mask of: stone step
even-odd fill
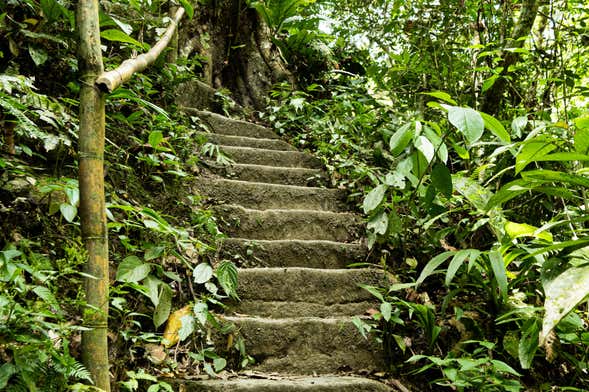
[[[209,126],[212,132],[224,135],[240,136],[252,138],[275,139],[280,138],[273,130],[253,123],[232,119],[212,112],[196,110],[192,110],[191,112],[197,115],[203,122]]]
[[[308,317],[284,319],[241,317],[226,317],[227,321],[232,322],[237,326],[239,333],[245,340],[247,353],[255,359],[257,364],[252,368],[257,371],[299,375],[320,374],[332,374],[340,372],[351,372],[379,370],[384,368],[384,358],[380,344],[372,339],[368,340],[363,338],[349,317],[335,318],[322,318]],[[219,342],[219,346],[223,347],[223,342]]]
[[[239,270],[239,278],[238,295],[243,300],[273,301],[282,302],[302,302],[326,305],[346,304],[369,301],[374,301],[374,296],[367,291],[359,287],[359,284],[380,285],[385,283],[385,276],[382,271],[367,268],[359,269],[324,269],[292,267],[288,268],[247,268]]]
[[[349,242],[359,239],[363,232],[362,221],[358,216],[350,213],[341,213],[307,210],[285,210],[279,209],[260,210],[248,209],[233,205],[220,205],[214,207],[215,215],[224,218],[220,225],[223,232],[231,237],[266,240],[285,240],[289,239],[310,240],[326,240],[340,242]]]
[[[327,184],[328,180],[325,174],[322,170],[318,169],[283,167],[277,167],[260,165],[244,164],[234,164],[227,166],[217,164],[211,161],[206,162],[214,172],[226,178],[242,181],[268,183],[287,185],[304,186],[319,186]]]
[[[357,263],[365,261],[367,257],[367,249],[364,245],[325,241],[281,240],[277,241],[253,240],[238,238],[225,238],[220,245],[220,253],[223,258],[235,260],[240,265],[246,267],[301,267],[334,269],[343,268],[352,263]]]
[[[279,139],[261,138],[253,138],[249,137],[225,135],[216,133],[198,132],[196,137],[200,137],[212,143],[227,146],[235,146],[255,148],[275,150],[292,151],[297,150],[285,141]]]
[[[224,153],[236,163],[240,163],[280,167],[298,167],[316,169],[322,168],[322,164],[320,160],[312,155],[297,151],[282,151],[266,149],[261,149],[246,147],[242,147],[219,145],[220,149]]]
[[[227,380],[184,380],[172,379],[166,381],[174,386],[179,387],[173,390],[177,390],[183,386],[182,391],[189,392],[388,392],[392,389],[379,382],[365,378],[348,376],[329,376],[287,377],[274,375],[267,378],[234,378]],[[258,374],[257,377],[263,377]]]
[[[291,209],[302,209],[341,212],[346,210],[345,200],[346,194],[344,190],[313,187],[302,187],[296,186],[249,182],[224,179],[203,179],[194,184],[193,190],[220,203],[225,202],[242,206],[246,208],[259,209],[274,209],[278,208]]]
[[[374,309],[378,309],[378,305],[373,301],[366,301],[343,304],[335,304],[329,305],[304,302],[276,301],[243,300],[237,304],[228,306],[228,310],[236,315],[275,318],[310,317],[338,317],[362,315],[366,315],[369,310]]]

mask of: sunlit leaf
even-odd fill
[[[382,211],[370,219],[367,225],[368,229],[373,231],[378,234],[383,235],[386,233],[388,226],[389,221],[387,215],[385,211]]]
[[[130,282],[135,283],[140,281],[147,277],[151,270],[151,266],[140,259],[136,256],[127,257],[119,264],[116,275],[116,280],[122,282]]]
[[[185,10],[187,15],[189,19],[192,19],[194,14],[194,7],[192,6],[188,0],[179,0],[180,3]]]
[[[200,263],[194,268],[193,273],[194,282],[198,284],[202,284],[208,281],[212,278],[213,274],[213,270],[211,266],[207,263]]]
[[[66,203],[62,203],[59,208],[61,213],[66,220],[67,221],[71,223],[73,222],[77,214],[77,208],[74,206],[70,204]]]
[[[163,342],[166,347],[169,347],[176,344],[179,340],[178,332],[182,326],[182,318],[187,315],[191,315],[192,311],[191,306],[188,305],[174,312],[169,316],[166,327],[163,334],[164,342]]]
[[[465,108],[456,106],[442,105],[444,107],[448,110],[448,120],[453,125],[464,135],[468,143],[471,144],[479,140],[483,133],[485,124],[480,113],[470,108]]]
[[[382,315],[384,320],[388,322],[391,318],[392,312],[392,304],[389,302],[382,302],[380,306],[380,311]]]
[[[412,123],[406,123],[394,133],[391,137],[389,141],[389,145],[390,149],[392,155],[396,156],[400,154],[408,145],[413,138],[415,130]]]
[[[120,42],[124,43],[128,43],[136,46],[142,49],[146,49],[147,45],[140,42],[136,40],[120,30],[114,29],[110,29],[101,32],[100,34],[103,39],[110,41]]]
[[[170,286],[166,284],[160,284],[160,290],[159,295],[158,304],[155,309],[153,316],[153,321],[156,328],[160,326],[165,323],[168,318],[170,314],[171,308],[172,294],[173,296],[172,290]]]
[[[194,304],[193,311],[197,321],[203,326],[205,326],[207,321],[208,315],[208,305],[204,302],[200,301]]]
[[[453,105],[457,105],[457,103],[448,93],[440,91],[436,91],[432,92],[426,92],[421,94],[428,95],[434,97],[451,104]]]
[[[524,237],[532,237],[545,240],[546,241],[551,242],[553,241],[553,237],[551,233],[547,231],[541,231],[539,232],[537,227],[528,224],[522,223],[518,223],[507,221],[505,225],[505,230],[508,235],[513,239]]]
[[[517,174],[523,170],[528,164],[538,160],[552,151],[557,148],[552,142],[543,138],[537,138],[525,143],[520,152],[516,155],[515,173]]]
[[[384,198],[388,187],[384,184],[379,184],[367,194],[364,200],[363,205],[363,209],[366,214],[372,211],[380,205]]]
[[[434,146],[430,140],[426,136],[421,135],[417,139],[414,144],[415,148],[421,152],[426,159],[429,164],[432,161],[435,155],[435,150]]]
[[[484,121],[485,128],[486,128],[490,131],[502,141],[506,143],[510,143],[511,139],[509,134],[506,130],[502,123],[494,117],[482,112],[478,112],[482,117]]]
[[[581,128],[577,124],[577,130],[574,137],[574,144],[576,152],[583,154],[589,154],[589,126]],[[587,117],[588,121],[589,123],[589,117]]]

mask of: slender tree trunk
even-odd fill
[[[493,115],[497,115],[505,93],[508,86],[508,78],[514,75],[510,71],[510,67],[519,61],[520,55],[511,51],[505,51],[502,57],[500,67],[503,67],[499,77],[490,89],[487,90],[483,98],[482,111]],[[511,38],[507,43],[509,49],[520,48],[524,45],[524,41],[518,39],[527,35],[531,34],[541,1],[542,0],[523,0],[522,2],[520,15],[517,23],[514,27]]]
[[[108,317],[108,288],[109,278],[108,249],[105,207],[103,163],[105,131],[105,96],[95,85],[96,78],[103,72],[99,25],[99,7],[98,0],[79,0],[77,11],[77,23],[80,37],[79,48],[79,62],[82,75],[82,85],[80,93],[79,169],[80,211],[82,235],[88,255],[85,270],[89,277],[85,278],[85,286],[87,307],[84,312],[84,324],[91,329],[82,334],[82,357],[85,365],[91,374],[96,386],[108,392],[110,388],[107,335]]]

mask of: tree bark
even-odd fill
[[[493,115],[497,115],[499,110],[508,86],[508,78],[515,77],[509,68],[520,60],[520,54],[510,51],[504,51],[501,62],[499,66],[503,68],[498,78],[495,82],[492,87],[488,89],[483,97],[483,102],[481,108],[483,112]],[[519,38],[524,37],[531,34],[541,1],[542,0],[523,0],[521,8],[521,12],[517,23],[514,27],[511,38],[508,42],[509,47],[506,49],[512,49],[521,48],[524,44],[524,40],[519,40]]]
[[[294,79],[288,70],[278,50],[271,40],[271,33],[258,16],[256,11],[247,7],[243,0],[219,0],[211,2],[208,6],[202,6],[188,28],[183,31],[180,38],[181,53],[185,56],[199,54],[207,58],[207,63],[203,68],[203,81],[215,89],[226,88],[231,91],[235,100],[243,106],[263,109],[266,104],[266,98],[273,84],[280,81],[286,80],[294,84]]]
[[[108,286],[109,280],[108,249],[105,206],[103,161],[105,130],[105,96],[95,85],[96,78],[103,72],[103,66],[100,41],[99,10],[98,0],[79,0],[77,10],[77,24],[80,38],[79,49],[79,62],[82,75],[80,96],[79,163],[80,215],[83,240],[88,254],[85,269],[87,275],[85,279],[86,305],[83,318],[85,326],[91,329],[82,334],[82,358],[86,367],[90,372],[95,385],[105,391],[110,391],[110,385],[107,334],[108,312]]]

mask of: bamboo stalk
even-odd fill
[[[162,38],[146,53],[142,54],[135,58],[125,60],[120,66],[113,70],[104,73],[97,78],[96,83],[101,90],[107,92],[111,92],[124,83],[129,80],[134,73],[142,71],[154,62],[168,45],[174,36],[178,24],[186,11],[181,7],[176,11],[175,15]]]
[[[82,73],[82,84],[80,93],[79,132],[79,177],[81,230],[87,253],[85,288],[87,306],[84,312],[84,324],[91,329],[82,333],[82,358],[85,365],[90,372],[95,385],[106,392],[110,390],[107,332],[108,322],[108,292],[109,274],[103,166],[103,161],[105,130],[105,98],[103,93],[95,87],[95,78],[103,72],[99,25],[99,9],[98,0],[79,0],[77,8],[77,23],[80,37],[79,50],[79,62]]]

